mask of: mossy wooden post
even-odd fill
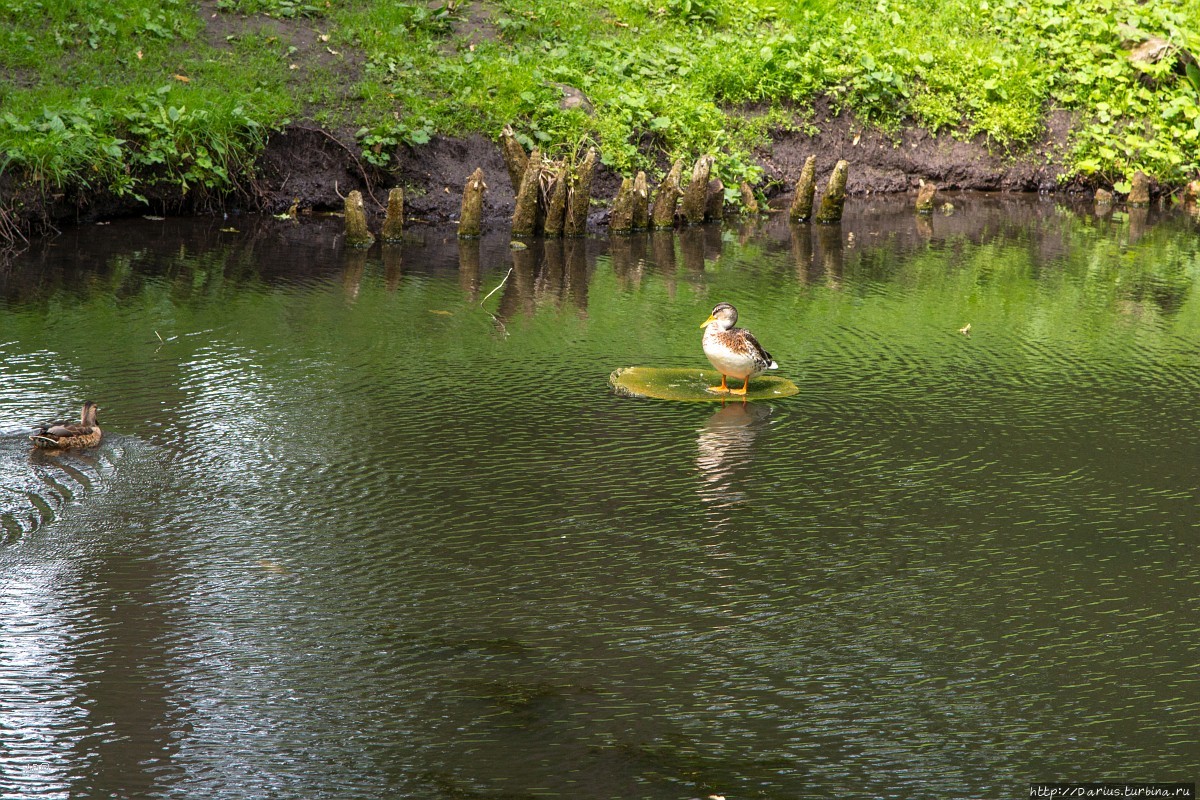
[[[559,237],[563,235],[567,207],[568,187],[570,176],[570,170],[566,162],[561,162],[558,167],[547,191],[547,198],[545,202],[545,217],[543,225],[543,234],[548,237]]]
[[[538,199],[540,190],[541,156],[539,149],[534,149],[528,159],[527,166],[516,197],[512,226],[512,236],[532,236],[535,232],[538,213]]]
[[[575,169],[572,183],[568,192],[564,231],[567,236],[584,236],[587,230],[587,220],[591,197],[591,189],[597,153],[593,147],[589,149],[584,159]]]
[[[725,187],[723,183],[720,179],[714,179],[709,182],[707,189],[707,196],[705,210],[705,219],[718,221],[723,219],[725,214]]]
[[[796,184],[793,200],[789,210],[789,219],[794,222],[806,221],[811,219],[816,186],[815,169],[816,157],[811,155],[806,158],[799,178]]]
[[[611,232],[622,233],[630,232],[633,228],[633,180],[629,178],[624,178],[618,191],[611,205],[609,227]]]
[[[673,228],[676,208],[678,199],[681,193],[679,187],[680,180],[683,164],[683,160],[677,160],[673,165],[656,192],[651,214],[650,227],[655,230],[669,229]]]
[[[401,241],[403,236],[404,194],[402,188],[396,187],[389,191],[386,216],[381,231],[381,239],[386,242],[394,242]]]
[[[1132,175],[1131,184],[1131,188],[1127,200],[1127,204],[1131,206],[1148,206],[1150,201],[1149,182],[1149,177],[1143,172],[1139,170]]]
[[[840,221],[843,213],[845,197],[845,188],[849,162],[839,159],[832,173],[821,201],[820,209],[817,214],[816,221],[822,223],[832,223]]]
[[[485,183],[482,168],[477,168],[469,177],[464,187],[458,231],[459,238],[474,238],[481,235],[481,219],[483,194],[487,187]]]
[[[514,194],[519,193],[521,185],[528,163],[528,157],[520,143],[516,140],[512,126],[505,126],[502,132],[501,149],[509,175]]]
[[[345,221],[346,243],[353,247],[363,248],[370,247],[376,239],[368,227],[362,196],[360,192],[356,190],[348,193],[344,202],[344,215]]]
[[[702,155],[695,163],[692,173],[690,182],[682,195],[681,210],[686,221],[690,224],[697,224],[704,221],[707,198],[708,185],[711,168],[714,158],[709,155]]]
[[[760,209],[752,188],[747,181],[742,181],[739,187],[744,213],[750,215],[755,215],[759,214]]]
[[[924,215],[932,214],[934,207],[937,187],[934,183],[921,180],[915,205],[916,213]]]
[[[649,227],[649,193],[646,176],[642,170],[636,174],[633,184],[632,215],[632,230],[643,230]]]

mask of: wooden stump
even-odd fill
[[[584,160],[575,170],[574,181],[568,192],[565,228],[565,234],[569,236],[581,236],[587,233],[587,219],[591,196],[591,188],[597,155],[595,148],[589,148]]]
[[[681,173],[683,165],[682,160],[677,160],[657,190],[651,214],[651,228],[656,230],[673,228],[676,208],[678,199],[681,193],[679,187]]]
[[[744,213],[750,215],[757,215],[759,212],[759,206],[754,194],[753,190],[746,181],[742,181],[739,187]]]
[[[1148,206],[1150,201],[1149,178],[1145,173],[1139,170],[1132,177],[1131,182],[1132,186],[1127,199],[1127,204],[1131,206]]]
[[[519,193],[528,163],[528,157],[520,143],[516,140],[512,126],[506,126],[502,131],[501,148],[515,196]]]
[[[927,215],[933,213],[937,188],[935,183],[922,181],[921,180],[920,184],[915,207],[917,213]]]
[[[848,162],[844,160],[839,160],[834,168],[823,196],[819,212],[816,217],[816,221],[823,223],[840,222],[843,213],[845,197],[845,190],[848,168]]]
[[[633,180],[629,178],[624,178],[611,206],[609,226],[610,231],[620,233],[630,232],[633,228]]]
[[[709,182],[707,189],[707,195],[705,211],[705,220],[723,220],[725,213],[725,187],[723,183],[720,179],[715,179]]]
[[[402,241],[403,235],[404,196],[402,188],[396,187],[389,191],[386,216],[381,231],[381,237],[383,241],[388,242]]]
[[[563,235],[568,193],[569,174],[570,170],[565,162],[559,165],[547,191],[547,198],[545,202],[545,220],[543,226],[543,234],[548,237],[558,237]]]
[[[649,193],[646,176],[643,171],[639,171],[635,177],[633,185],[632,216],[632,230],[643,230],[649,227]]]
[[[697,224],[704,221],[707,198],[709,177],[714,158],[709,155],[703,155],[695,163],[690,182],[682,194],[681,210],[686,221],[690,224]]]
[[[363,248],[370,247],[375,239],[368,226],[361,192],[356,190],[348,193],[344,202],[344,210],[346,243],[353,247]]]
[[[816,185],[815,172],[816,156],[810,155],[805,162],[795,188],[794,198],[789,210],[789,219],[794,222],[806,221],[811,218]]]
[[[538,214],[541,166],[541,154],[537,148],[529,156],[524,175],[520,183],[520,189],[517,194],[513,217],[512,236],[532,236],[535,232]]]
[[[475,238],[481,234],[481,222],[483,194],[487,187],[484,181],[482,168],[477,168],[469,177],[465,185],[463,194],[458,232],[459,238]]]

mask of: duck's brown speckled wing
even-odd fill
[[[765,365],[769,365],[775,362],[773,358],[761,345],[753,335],[748,330],[742,329],[746,342],[752,349],[755,356],[762,359]]]

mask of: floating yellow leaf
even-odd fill
[[[448,316],[452,316],[452,312],[444,310],[430,310],[430,313],[439,315]]]

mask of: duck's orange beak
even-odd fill
[[[705,327],[712,322],[716,321],[716,317],[710,314],[709,318],[699,327]]]

